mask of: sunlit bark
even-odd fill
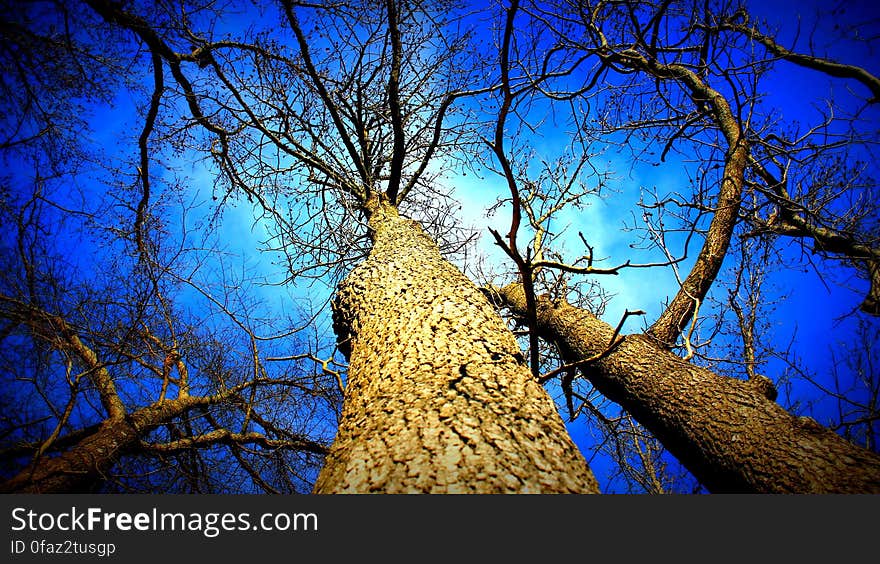
[[[341,347],[350,360],[346,397],[338,434],[315,488],[315,492],[455,493],[544,492],[597,492],[597,484],[581,455],[569,437],[551,399],[530,374],[515,340],[479,289],[441,256],[436,245],[414,221],[400,217],[392,206],[382,204],[373,209],[370,224],[374,246],[368,260],[356,268],[341,285],[335,305],[335,323]]]
[[[642,335],[617,336],[612,346],[613,329],[588,312],[565,303],[540,298],[538,305],[538,327],[543,337],[559,346],[569,362],[585,361],[600,354],[596,360],[584,363],[581,370],[594,386],[610,399],[618,403],[656,436],[711,492],[788,493],[880,493],[880,456],[850,443],[811,419],[793,416],[772,400],[777,393],[768,380],[762,377],[747,381],[721,377],[708,370],[691,364],[665,350],[649,337]],[[521,286],[510,286],[498,291],[505,303],[517,315],[524,316],[527,310]]]

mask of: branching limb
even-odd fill
[[[875,103],[880,102],[880,79],[861,67],[841,63],[825,58],[794,52],[782,46],[771,37],[760,32],[755,25],[750,25],[747,14],[743,11],[738,13],[746,16],[743,22],[737,21],[732,18],[724,21],[716,29],[733,31],[745,35],[760,44],[772,54],[780,58],[805,68],[813,70],[838,78],[852,79],[858,81],[870,90],[872,97],[868,102]]]
[[[327,447],[303,437],[298,440],[286,439],[272,439],[259,432],[235,433],[225,429],[218,429],[206,433],[173,441],[158,443],[141,442],[141,447],[149,454],[175,454],[195,448],[208,448],[218,445],[239,445],[254,444],[267,449],[286,449],[311,452],[322,455],[327,453]]]

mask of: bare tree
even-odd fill
[[[8,119],[3,156],[6,166],[0,194],[0,216],[4,225],[0,298],[3,423],[3,492],[133,491],[308,491],[329,444],[340,395],[335,368],[314,355],[320,351],[297,330],[302,320],[266,310],[250,292],[255,286],[250,273],[236,271],[234,249],[221,249],[212,230],[191,234],[188,220],[202,212],[175,188],[171,170],[160,176],[149,165],[159,158],[148,146],[159,111],[162,84],[158,74],[141,132],[107,168],[100,164],[100,152],[86,142],[87,104],[101,98],[117,77],[116,54],[97,55],[67,11],[48,17],[36,5],[30,10],[4,12],[4,17],[21,16],[3,25],[5,57],[14,61],[3,74]],[[38,75],[36,66],[49,55],[50,73]],[[104,87],[103,94],[87,88],[96,84]]]
[[[344,276],[333,305],[339,348],[347,358],[345,400],[335,440],[316,484],[316,491],[597,491],[595,480],[566,431],[552,401],[523,364],[517,343],[484,295],[441,255],[440,248],[419,224],[399,213],[417,213],[435,234],[448,225],[447,206],[429,163],[469,143],[461,132],[468,121],[453,115],[456,100],[490,90],[484,78],[471,90],[481,69],[460,66],[467,36],[454,36],[456,6],[358,2],[309,7],[286,1],[274,7],[243,38],[214,37],[209,22],[217,13],[176,11],[160,6],[127,6],[96,0],[85,3],[108,25],[146,51],[153,73],[150,101],[144,114],[137,172],[142,201],[152,201],[151,139],[175,139],[179,146],[210,155],[219,172],[217,197],[226,200],[243,194],[260,206],[276,231],[272,243],[287,252],[290,280],[310,276]],[[136,206],[133,233],[135,254],[150,278],[165,272],[145,236],[153,216],[141,205]],[[271,36],[279,20],[283,23],[284,43]],[[265,363],[255,351],[252,369],[258,375]],[[244,383],[232,388],[240,396],[254,386]],[[182,105],[183,113],[174,122],[174,103]],[[446,233],[450,244],[462,242]]]
[[[83,237],[78,246],[84,252],[90,243],[119,246],[105,210],[70,209],[71,202],[57,183],[41,178],[28,200],[3,199],[3,221],[14,230],[5,243],[0,305],[3,322],[3,399],[6,415],[3,452],[5,471],[20,468],[3,486],[4,491],[48,492],[114,488],[180,491],[304,490],[322,459],[332,427],[332,407],[339,397],[335,380],[309,352],[285,362],[269,362],[280,346],[311,350],[299,335],[266,341],[269,330],[292,332],[289,319],[260,318],[261,305],[241,294],[252,283],[229,278],[221,296],[215,297],[201,283],[200,253],[179,247],[152,256],[152,266],[166,271],[146,273],[139,254],[118,256],[96,248],[92,257],[67,258],[70,238]],[[265,475],[278,463],[294,469],[301,477],[283,482]],[[216,464],[220,458],[224,468],[196,471],[188,466]],[[153,205],[149,208],[169,218],[171,206]],[[192,317],[187,310],[197,304],[203,308],[200,317]],[[232,267],[212,261],[230,277]],[[144,473],[145,479],[133,479],[131,472]]]
[[[794,135],[759,103],[761,78],[778,61],[793,61],[812,70],[861,83],[872,92],[877,81],[868,71],[815,56],[802,56],[782,48],[750,22],[745,10],[732,5],[662,2],[605,2],[532,4],[525,11],[555,41],[542,65],[526,73],[545,96],[601,107],[576,123],[581,137],[597,142],[622,136],[636,159],[661,164],[672,151],[697,159],[697,192],[687,197],[674,196],[643,204],[646,239],[661,250],[678,277],[680,288],[643,335],[619,335],[623,320],[615,330],[586,310],[569,304],[564,294],[536,296],[534,286],[555,287],[559,282],[542,274],[536,265],[568,275],[615,274],[621,270],[648,266],[627,261],[611,267],[593,267],[593,247],[575,263],[517,262],[520,283],[492,290],[498,301],[530,325],[532,334],[542,336],[562,351],[566,370],[579,369],[588,381],[642,423],[712,491],[878,491],[880,459],[811,420],[792,416],[775,403],[777,393],[770,379],[755,371],[757,295],[731,295],[729,302],[738,326],[747,381],[721,377],[663,350],[680,348],[685,360],[699,360],[695,329],[709,318],[709,293],[730,254],[732,238],[775,240],[782,236],[812,239],[817,255],[842,257],[867,279],[870,289],[860,309],[874,314],[876,243],[876,208],[860,191],[866,187],[865,165],[848,157],[876,142],[875,132],[856,116],[831,106],[821,125]],[[703,241],[688,275],[679,277],[677,267],[693,238]],[[675,229],[687,234],[684,253],[676,257],[667,238]],[[553,242],[533,225],[538,236],[525,255],[538,255]],[[577,67],[587,67],[584,82],[556,79],[573,75]],[[646,154],[636,135],[659,148]],[[519,190],[512,175],[507,175],[512,190]],[[569,66],[549,74],[552,64]],[[797,196],[785,186],[797,186]],[[746,286],[754,293],[761,285]]]

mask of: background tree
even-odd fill
[[[100,147],[107,135],[94,116],[119,81],[137,78],[120,74],[127,56],[143,63],[143,56],[124,52],[98,53],[90,35],[95,23],[87,12],[69,13],[61,7],[35,5],[5,10],[4,46],[4,170],[0,206],[3,229],[0,295],[3,432],[3,492],[116,491],[180,492],[309,491],[327,448],[340,395],[333,365],[322,365],[301,328],[301,311],[269,310],[255,293],[258,281],[236,254],[237,248],[224,249],[200,202],[181,187],[187,181],[157,164],[169,149],[154,148],[151,137],[161,121],[163,82],[158,70],[138,138],[118,140],[120,147]]]
[[[125,199],[94,207],[99,193],[70,194],[71,179],[36,178],[34,190],[24,202],[11,195],[3,200],[3,223],[12,228],[4,239],[3,273],[0,277],[0,311],[3,317],[3,396],[7,448],[3,449],[5,471],[17,473],[2,485],[5,491],[157,490],[162,491],[237,491],[241,490],[296,491],[307,489],[326,451],[332,426],[327,420],[339,399],[338,385],[312,354],[290,357],[289,349],[309,351],[309,344],[289,318],[265,316],[265,305],[242,293],[255,283],[235,270],[234,257],[223,257],[219,247],[191,247],[204,233],[175,241],[167,233],[184,227],[152,225],[151,232],[166,231],[146,262],[121,232],[126,228],[113,209],[125,204]],[[148,209],[168,221],[175,216],[173,203],[152,202]],[[71,241],[88,253],[70,256]],[[285,362],[271,362],[273,356],[286,356]],[[196,318],[190,308],[200,308]]]
[[[712,491],[877,491],[878,457],[848,444],[810,419],[792,417],[774,402],[778,393],[769,379],[755,371],[755,329],[760,279],[749,283],[751,304],[744,304],[735,289],[728,300],[742,339],[743,371],[751,387],[737,379],[721,378],[683,363],[662,349],[680,348],[685,360],[698,360],[697,330],[717,336],[724,326],[709,327],[706,302],[725,260],[733,256],[732,238],[739,233],[742,262],[735,266],[734,287],[742,287],[743,268],[762,268],[771,255],[749,256],[747,242],[758,237],[771,241],[779,235],[812,238],[817,255],[844,257],[867,279],[869,289],[860,309],[873,314],[876,207],[863,198],[867,173],[858,155],[871,151],[877,132],[860,118],[874,99],[845,105],[846,113],[832,104],[820,125],[794,136],[761,98],[763,79],[777,61],[794,61],[813,70],[862,83],[872,93],[877,79],[864,70],[812,55],[803,57],[781,47],[751,24],[744,8],[731,5],[676,3],[564,3],[533,5],[526,9],[542,32],[554,36],[553,45],[537,65],[524,55],[523,73],[549,98],[572,101],[576,135],[595,144],[623,139],[636,160],[659,165],[676,152],[697,161],[692,174],[697,191],[689,195],[672,194],[641,203],[645,237],[675,271],[680,288],[646,330],[647,339],[634,335],[623,337],[585,310],[569,305],[565,292],[536,297],[531,287],[559,288],[559,277],[584,274],[618,274],[622,269],[646,267],[629,259],[609,268],[594,266],[593,247],[574,263],[542,260],[516,261],[511,243],[505,249],[514,258],[520,278],[533,281],[497,290],[497,298],[533,329],[561,350],[569,370],[556,370],[571,406],[571,370],[579,368],[585,378],[654,433]],[[535,236],[525,256],[543,257],[554,243],[546,215],[530,226]],[[576,183],[580,169],[568,169],[545,190],[552,195]],[[678,266],[693,241],[703,241],[687,275],[679,275]],[[684,252],[676,255],[671,249],[674,233],[686,233]],[[519,198],[516,175],[504,171],[515,202]],[[527,207],[533,205],[533,181],[524,181]],[[800,197],[793,197],[785,186],[796,183]],[[760,219],[768,207],[774,208],[770,219]],[[764,155],[768,144],[774,147],[771,158]],[[781,172],[769,174],[767,161]]]

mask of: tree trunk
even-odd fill
[[[809,418],[793,416],[772,400],[776,392],[767,379],[748,381],[722,377],[687,362],[660,347],[653,339],[644,335],[627,335],[608,355],[585,366],[582,372],[600,392],[620,405],[653,434],[712,492],[789,493],[880,493],[880,456],[856,446]],[[546,298],[538,298],[538,327],[544,338],[558,345],[569,362],[586,359],[606,351],[615,331],[590,313],[564,302],[556,303]],[[526,315],[525,298],[521,286],[512,285],[498,292],[515,315]]]
[[[207,404],[211,400],[191,395],[148,405],[129,414],[117,417],[109,417],[97,425],[95,432],[84,437],[68,450],[54,457],[43,456],[13,477],[0,484],[0,493],[82,493],[90,491],[97,483],[106,479],[108,473],[121,456],[138,452],[141,446],[140,442],[150,429],[170,420],[196,405]]]
[[[30,465],[18,474],[0,485],[0,493],[86,493],[98,482],[105,478],[107,473],[120,456],[138,444],[140,434],[127,419],[108,419],[101,424],[94,433],[84,438],[69,450],[53,458],[43,457],[34,465]]]
[[[373,247],[369,258],[355,269],[340,286],[334,304],[334,323],[341,351],[349,358],[348,380],[338,433],[315,486],[315,493],[457,493],[550,492],[595,493],[599,488],[585,461],[568,434],[552,400],[527,370],[516,340],[481,292],[441,255],[436,245],[417,223],[399,216],[392,206],[378,203],[369,218]]]

